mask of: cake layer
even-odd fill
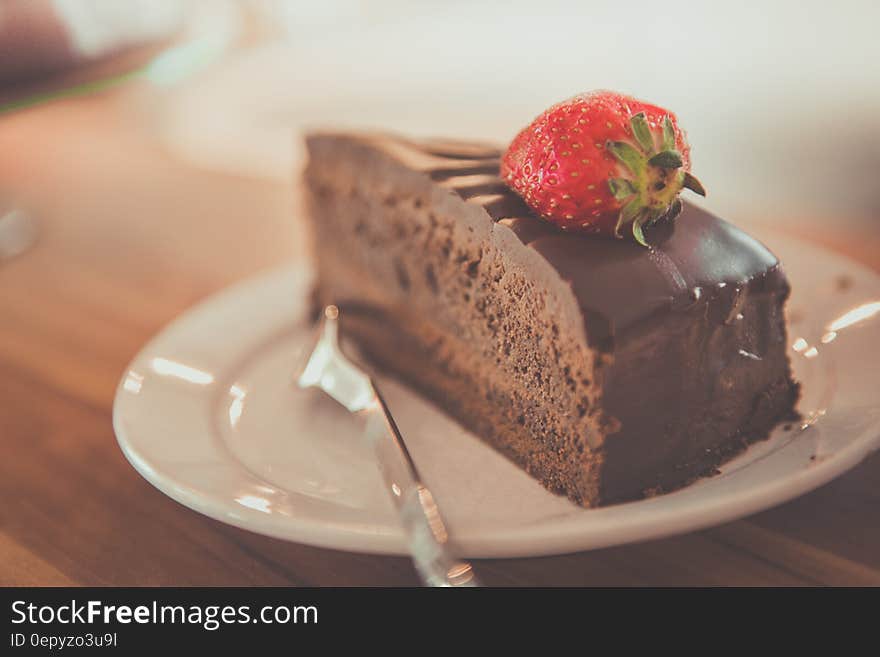
[[[582,504],[612,503],[675,488],[709,472],[750,442],[764,437],[777,420],[790,412],[798,391],[789,376],[782,309],[789,287],[776,258],[758,242],[729,224],[689,204],[676,222],[648,230],[651,250],[629,242],[564,233],[534,216],[498,177],[499,152],[490,146],[437,141],[420,144],[385,136],[315,135],[308,140],[310,160],[306,178],[318,267],[317,302],[343,305],[353,334],[376,363],[407,380],[546,484]]]

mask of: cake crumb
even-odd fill
[[[843,274],[836,277],[835,280],[835,287],[838,292],[844,292],[848,290],[852,287],[854,282],[852,278],[848,275]]]

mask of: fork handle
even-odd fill
[[[366,418],[366,436],[374,448],[381,473],[392,500],[400,516],[415,566],[424,583],[430,586],[478,586],[471,564],[456,557],[449,544],[449,536],[438,507],[429,489],[423,484],[401,435],[380,393],[373,382],[375,402],[360,411]]]

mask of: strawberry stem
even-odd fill
[[[706,196],[706,190],[699,180],[689,172],[685,172],[682,186],[704,197]]]

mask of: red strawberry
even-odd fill
[[[680,191],[685,187],[705,197],[704,187],[690,172],[690,148],[672,112],[625,95],[607,91],[597,91],[576,96],[549,108],[516,136],[502,159],[501,176],[536,212],[560,228],[621,237],[621,228],[629,223],[634,239],[646,246],[642,228],[662,218],[672,220],[681,210]]]

